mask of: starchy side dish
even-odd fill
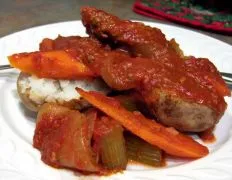
[[[208,148],[186,134],[190,132],[203,135],[211,135],[213,129],[224,113],[227,106],[223,96],[230,96],[230,91],[214,65],[207,58],[196,58],[192,56],[185,56],[175,39],[167,40],[164,35],[159,29],[147,26],[141,23],[121,19],[104,11],[89,7],[81,8],[82,21],[90,37],[71,36],[66,38],[59,35],[56,39],[44,38],[40,44],[40,49],[35,52],[14,54],[8,57],[11,66],[21,70],[17,82],[17,88],[19,96],[26,107],[33,111],[38,112],[33,140],[33,146],[41,152],[41,158],[44,163],[57,168],[66,168],[88,174],[106,175],[126,169],[127,164],[132,160],[144,164],[156,167],[165,166],[165,154],[176,157],[193,159],[205,157],[209,152]]]

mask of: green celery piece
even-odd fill
[[[162,155],[162,151],[159,148],[148,143],[138,137],[131,134],[126,134],[125,136],[126,142],[128,159],[145,164],[153,166],[158,167],[163,165]]]
[[[100,146],[101,148],[100,154],[103,165],[109,169],[114,169],[121,170],[125,169],[128,161],[127,157],[126,150],[125,140],[123,134],[123,130],[121,126],[115,126],[112,130],[101,138]]]

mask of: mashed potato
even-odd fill
[[[28,99],[37,105],[41,105],[47,102],[57,102],[61,104],[64,102],[66,102],[70,101],[74,99],[78,99],[81,97],[80,96],[75,89],[77,87],[81,88],[88,91],[99,91],[105,94],[109,92],[109,88],[107,86],[103,81],[99,79],[91,80],[56,80],[52,79],[38,78],[34,76],[28,75],[24,73],[20,75],[18,82],[18,89],[20,89],[20,93],[26,95]]]

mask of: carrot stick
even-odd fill
[[[67,52],[63,50],[56,50],[58,51],[39,52],[25,53],[15,54],[8,57],[9,61],[11,65],[12,66],[19,69],[24,72],[33,75],[35,75],[41,78],[65,79],[77,79],[85,77],[93,77],[94,75],[92,71],[90,69],[77,59]]]
[[[93,91],[87,92],[81,89],[77,88],[77,92],[90,103],[94,106],[98,108],[109,116],[113,118],[126,128],[136,135],[153,145],[155,145],[162,149],[167,153],[171,155],[182,157],[195,158],[199,158],[204,156],[209,153],[208,149],[204,146],[193,140],[192,138],[180,133],[173,128],[169,128],[165,127],[158,123],[153,120],[145,118],[141,113],[134,111],[135,112],[130,112],[125,109],[120,105],[119,101],[113,98],[107,97],[102,94]]]

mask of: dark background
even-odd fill
[[[75,20],[80,20],[80,7],[88,5],[89,6],[93,6],[105,10],[118,16],[125,19],[143,20],[146,21],[161,22],[161,21],[145,17],[137,14],[132,11],[132,7],[135,0],[0,0],[0,38],[11,33],[25,29],[35,26],[57,22]],[[232,36],[228,36],[205,31],[198,30],[192,29],[194,30],[210,36],[221,40],[230,44],[232,44]],[[174,23],[162,21],[163,23],[170,24]],[[183,26],[184,27],[190,29],[190,28]]]

